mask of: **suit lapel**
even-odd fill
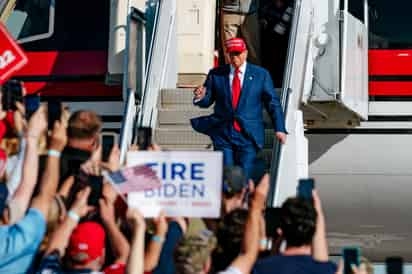
[[[250,64],[247,64],[242,86],[239,100],[238,104],[238,108],[241,108],[242,106],[242,105],[248,96],[248,94],[250,91],[251,86],[254,78],[253,71],[251,68]]]
[[[225,77],[224,81],[226,94],[227,101],[226,99],[228,105],[231,107],[229,108],[233,110],[232,99],[232,92],[230,86],[230,81],[229,77],[230,73],[230,65],[226,65]]]

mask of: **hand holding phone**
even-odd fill
[[[27,120],[29,120],[31,118],[32,114],[36,112],[40,106],[40,96],[37,94],[29,94],[31,95],[27,95],[24,97],[25,111],[25,115]]]
[[[22,102],[23,104],[23,86],[21,82],[16,80],[8,80],[2,87],[2,107],[4,111],[17,111],[16,102]]]
[[[299,182],[297,190],[297,197],[299,197],[312,202],[313,200],[312,192],[315,186],[315,183],[313,178],[309,178],[305,179],[300,179]]]
[[[357,247],[347,247],[343,249],[344,272],[344,274],[353,274],[352,267],[353,265],[357,267],[359,267],[360,263],[360,249]]]
[[[62,112],[62,105],[60,101],[54,100],[48,102],[48,129],[51,130],[53,129],[54,124],[56,121],[60,121]]]

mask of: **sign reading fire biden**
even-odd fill
[[[222,173],[223,157],[221,152],[184,152],[180,151],[160,152],[138,151],[127,153],[127,162],[128,166],[144,164],[150,166],[161,180],[162,183],[160,188],[147,190],[140,192],[135,192],[129,193],[127,199],[129,206],[134,207],[139,209],[145,217],[155,217],[159,215],[160,210],[164,210],[167,216],[176,216],[206,218],[216,218],[220,216],[222,180]]]

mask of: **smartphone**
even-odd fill
[[[300,179],[299,182],[297,190],[297,196],[306,200],[312,201],[313,199],[312,192],[315,186],[315,183],[313,178],[309,178],[305,179]]]
[[[91,191],[88,200],[88,204],[92,206],[98,206],[99,204],[99,200],[102,196],[103,184],[103,177],[101,176],[90,176],[89,174],[88,179],[88,185],[91,187]]]
[[[17,110],[16,104],[14,103],[18,102],[22,102],[23,104],[23,87],[21,82],[16,80],[8,80],[2,87],[2,106],[3,110],[8,111],[12,110],[13,111]]]
[[[343,249],[344,271],[344,274],[353,274],[352,267],[350,266],[354,265],[358,267],[359,267],[360,263],[360,249],[357,247],[347,247]]]
[[[112,151],[113,146],[118,144],[118,134],[114,132],[102,132],[100,136],[101,138],[100,142],[102,145],[102,160],[105,162],[107,162],[110,155],[111,149]]]
[[[385,259],[386,265],[386,273],[389,274],[403,274],[403,258],[399,257],[389,257]]]
[[[269,207],[265,209],[264,218],[265,216],[266,233],[268,237],[272,238],[272,240],[276,240],[279,236],[277,230],[280,226],[281,212],[281,208],[277,207],[276,207],[271,208]]]
[[[152,143],[152,129],[149,127],[140,127],[138,128],[137,137],[137,144],[139,148],[139,150],[147,150],[147,149]]]
[[[25,109],[26,115],[26,119],[29,120],[33,114],[34,113],[37,111],[40,106],[40,96],[37,94],[29,94],[31,95],[26,95],[24,98]]]
[[[99,200],[102,196],[103,184],[103,177],[101,176],[96,176],[88,175],[81,171],[79,171],[79,172],[75,177],[75,182],[70,194],[69,203],[72,204],[75,200],[78,192],[82,190],[88,186],[91,188],[91,191],[88,198],[88,205],[94,206],[98,206],[99,204]]]
[[[48,129],[51,130],[53,129],[54,124],[56,121],[60,121],[61,117],[62,110],[62,106],[61,102],[56,100],[53,100],[48,102]]]

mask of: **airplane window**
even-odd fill
[[[13,36],[13,37],[21,42],[32,41],[34,40],[46,38],[51,35],[52,30],[50,22],[51,18],[50,13],[51,0],[31,0],[27,1],[23,0],[18,0],[13,11],[8,18],[6,22],[6,26]]]
[[[408,1],[397,1],[396,5],[386,0],[374,0],[371,4],[369,11],[369,48],[374,49],[412,49],[412,38],[410,34],[410,29],[412,28],[412,24],[410,18],[410,11],[412,8],[412,2]]]

